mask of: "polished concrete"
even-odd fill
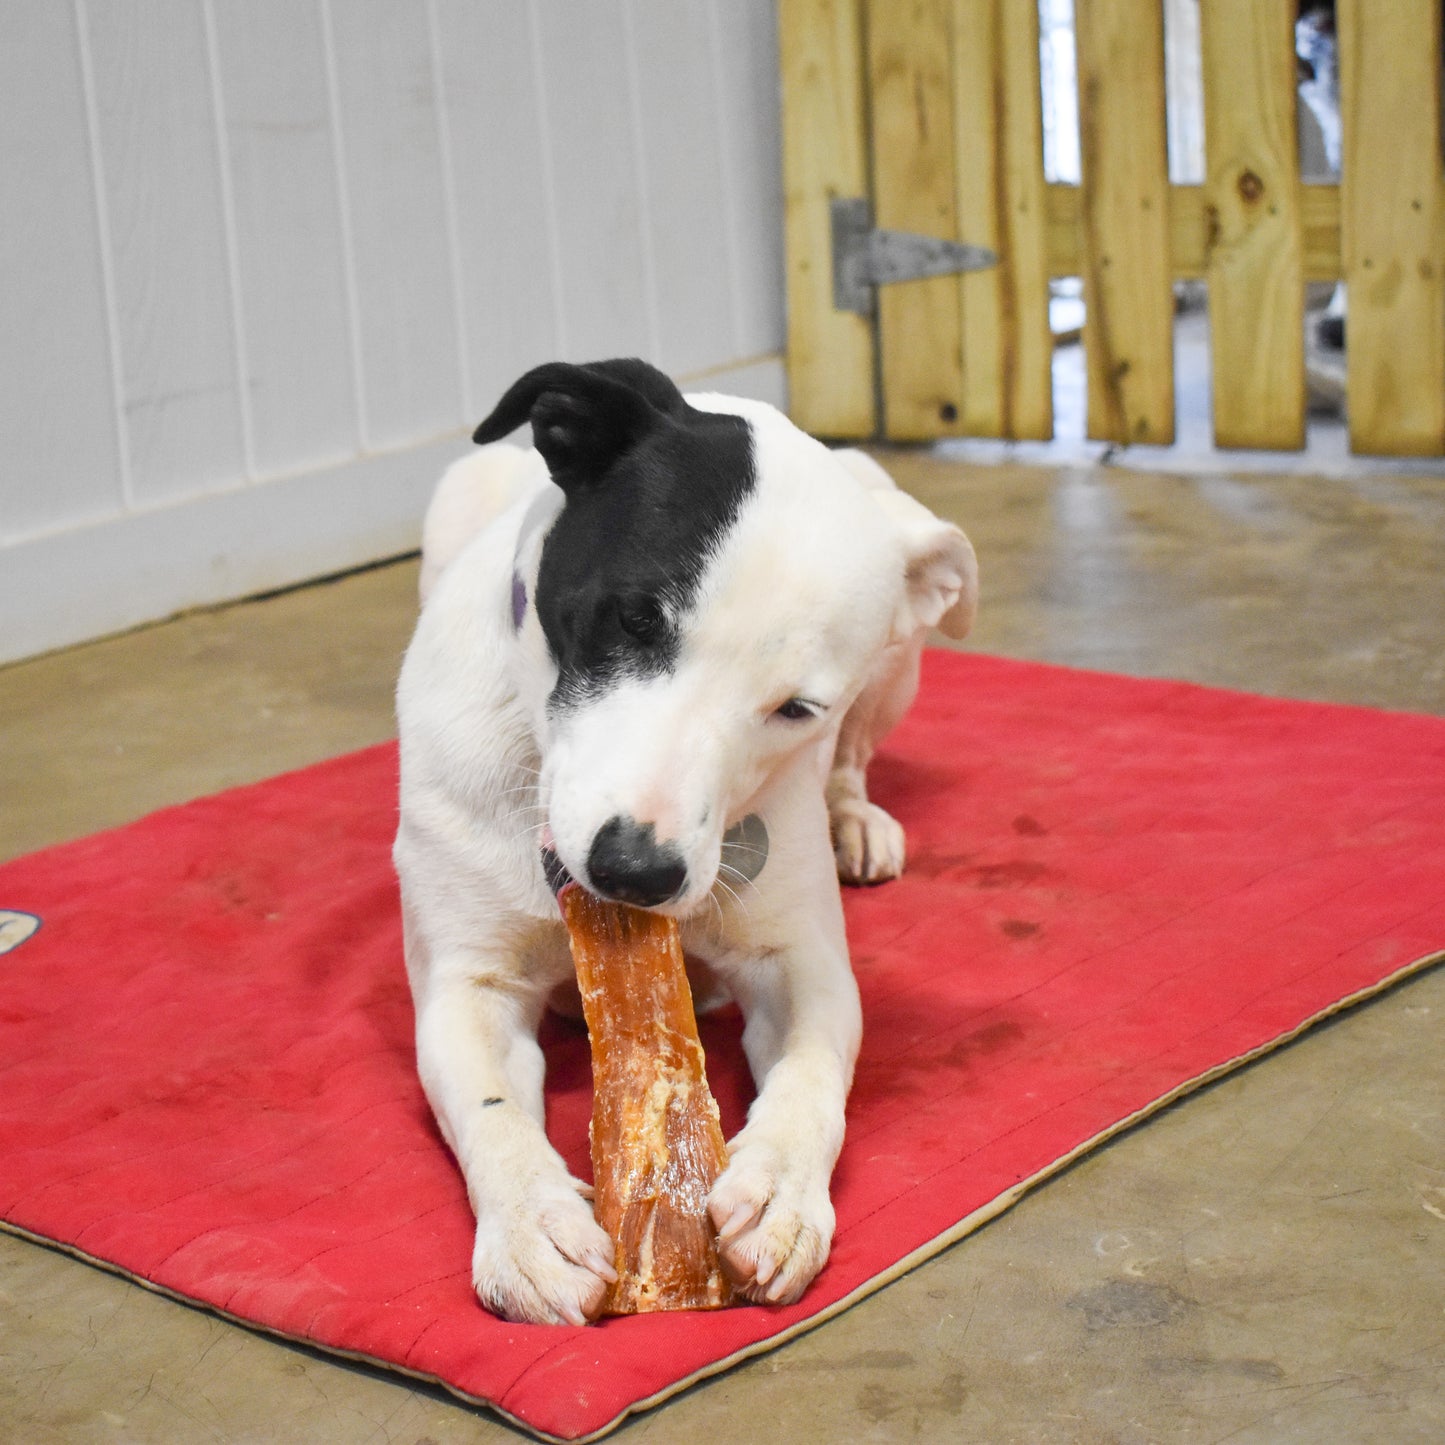
[[[616,1437],[624,1441],[1425,1442],[1445,1437],[1445,968],[1426,975],[1175,1107],[1084,1160],[969,1239],[824,1327],[641,1418]],[[1111,468],[1026,470],[899,452],[883,458],[928,503],[962,521],[977,543],[984,579],[978,650],[1292,695],[1445,713],[1445,477],[1172,477]],[[0,857],[91,831],[163,805],[360,746],[391,734],[391,687],[411,622],[415,567],[409,561],[0,670]],[[31,1244],[0,1236],[0,1442],[300,1441],[429,1445],[519,1439],[516,1432],[434,1390],[273,1341]]]

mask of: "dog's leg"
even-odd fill
[[[595,1221],[582,1189],[546,1137],[543,1125],[543,1059],[535,1034],[544,999],[506,985],[516,970],[490,970],[486,958],[437,958],[417,1007],[417,1046],[420,1077],[442,1131],[461,1166],[477,1224],[472,1266],[473,1285],[484,1306],[508,1319],[581,1325],[600,1307],[607,1283],[614,1279],[612,1242]]]
[[[939,519],[899,488],[876,460],[859,450],[847,448],[833,452],[834,458],[858,480],[903,533],[908,549],[908,603],[894,637],[843,722],[826,791],[838,875],[842,881],[855,884],[883,882],[902,873],[906,843],[901,825],[867,798],[866,771],[876,747],[907,711],[918,691],[921,654],[929,627],[937,626],[951,638],[960,639],[970,631],[977,600],[977,566],[971,545],[959,529]]]
[[[900,823],[867,798],[866,769],[878,745],[908,709],[917,693],[923,637],[921,631],[913,640],[892,646],[885,652],[869,682],[843,721],[826,790],[830,826],[838,874],[842,881],[854,884],[877,883],[899,876],[905,864],[905,836]]]
[[[835,1222],[829,1183],[843,1141],[845,1104],[861,1034],[861,1012],[852,974],[842,949],[821,948],[816,938],[800,937],[784,954],[762,959],[735,988],[747,1019],[743,1042],[758,1089],[745,1126],[730,1144],[730,1163],[710,1192],[709,1213],[719,1232],[719,1254],[727,1273],[741,1293],[757,1302],[790,1303],[798,1299],[828,1258]]]
[[[827,1259],[835,1223],[829,1184],[844,1135],[844,1111],[861,1036],[861,1007],[847,951],[841,900],[826,839],[827,821],[814,764],[797,770],[785,794],[768,800],[773,850],[756,892],[729,909],[738,952],[714,960],[746,1018],[743,1043],[757,1089],[745,1126],[729,1144],[730,1161],[710,1192],[709,1213],[719,1231],[719,1254],[730,1277],[747,1298],[775,1303],[796,1301]]]

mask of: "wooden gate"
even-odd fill
[[[1445,455],[1445,188],[1440,147],[1440,0],[1338,0],[1344,153],[1340,185],[1303,185],[1298,160],[1293,0],[1200,0],[1207,179],[1197,186],[1171,184],[1167,173],[1163,0],[1075,0],[1082,181],[1077,187],[1044,181],[1037,0],[780,0],[791,410],[799,424],[823,436],[918,440],[958,435],[1047,440],[1053,432],[1048,280],[1077,275],[1084,281],[1088,435],[1099,440],[1169,444],[1174,440],[1173,281],[1196,277],[1208,283],[1215,440],[1222,447],[1300,449],[1305,437],[1304,284],[1344,278],[1349,296],[1347,388],[1351,446],[1357,453]],[[876,225],[990,246],[1000,261],[988,270],[880,286],[875,317],[833,308],[830,203],[836,197],[871,197]]]

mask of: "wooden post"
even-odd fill
[[[1201,10],[1207,168],[1205,195],[1215,443],[1222,447],[1301,449],[1305,441],[1304,293],[1296,106],[1296,62],[1293,37],[1297,0],[1211,0]]]
[[[1009,0],[954,0],[952,56],[957,202],[962,239],[994,249],[1000,258],[997,267],[960,277],[964,395],[962,421],[969,435],[1018,439],[1049,439],[1052,435],[1052,338],[1049,325],[1047,219],[1043,165],[1038,16],[1036,5],[1017,6]]]
[[[1339,0],[1338,17],[1343,138],[1341,219],[1347,296],[1347,397],[1352,450],[1405,456],[1445,454],[1445,208],[1440,141],[1440,0]]]
[[[1080,103],[1082,242],[1089,436],[1124,443],[1172,444],[1174,437],[1173,309],[1166,134],[1162,8],[1158,0],[1076,0],[1076,30]]]
[[[956,208],[949,0],[871,0],[866,15],[875,217],[877,226],[959,240]],[[879,344],[886,436],[898,440],[921,440],[964,431],[964,387],[957,277],[945,276],[879,287]]]
[[[779,12],[787,298],[787,363],[791,416],[803,429],[832,438],[865,438],[875,434],[878,424],[875,403],[873,326],[870,319],[833,307],[830,203],[833,198],[868,196],[866,125],[861,0],[780,0]]]

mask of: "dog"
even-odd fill
[[[1299,97],[1318,122],[1328,174],[1337,178],[1341,172],[1342,136],[1335,5],[1332,0],[1309,0],[1299,6],[1295,35]],[[1346,309],[1344,284],[1335,285],[1327,306],[1314,325],[1318,344],[1332,351],[1343,351]]]
[[[829,1192],[862,1025],[845,936],[838,879],[872,883],[896,875],[905,860],[902,828],[867,796],[866,771],[875,747],[915,696],[923,638],[932,626],[957,639],[969,632],[978,599],[976,557],[964,533],[907,496],[862,452],[829,450],[764,403],[712,394],[683,396],[661,372],[635,359],[585,364],[547,363],[520,377],[474,434],[481,448],[444,475],[423,524],[422,609],[399,679],[400,819],[395,845],[420,1081],[464,1176],[476,1223],[471,1279],[482,1305],[509,1320],[580,1325],[595,1315],[613,1273],[613,1245],[545,1133],[539,1020],[574,976],[555,893],[570,877],[597,894],[678,918],[687,957],[708,969],[710,996],[736,999],[757,1094],[707,1202],[725,1272],[746,1299],[775,1304],[796,1301],[827,1259],[835,1222]],[[534,450],[502,440],[530,422]]]

